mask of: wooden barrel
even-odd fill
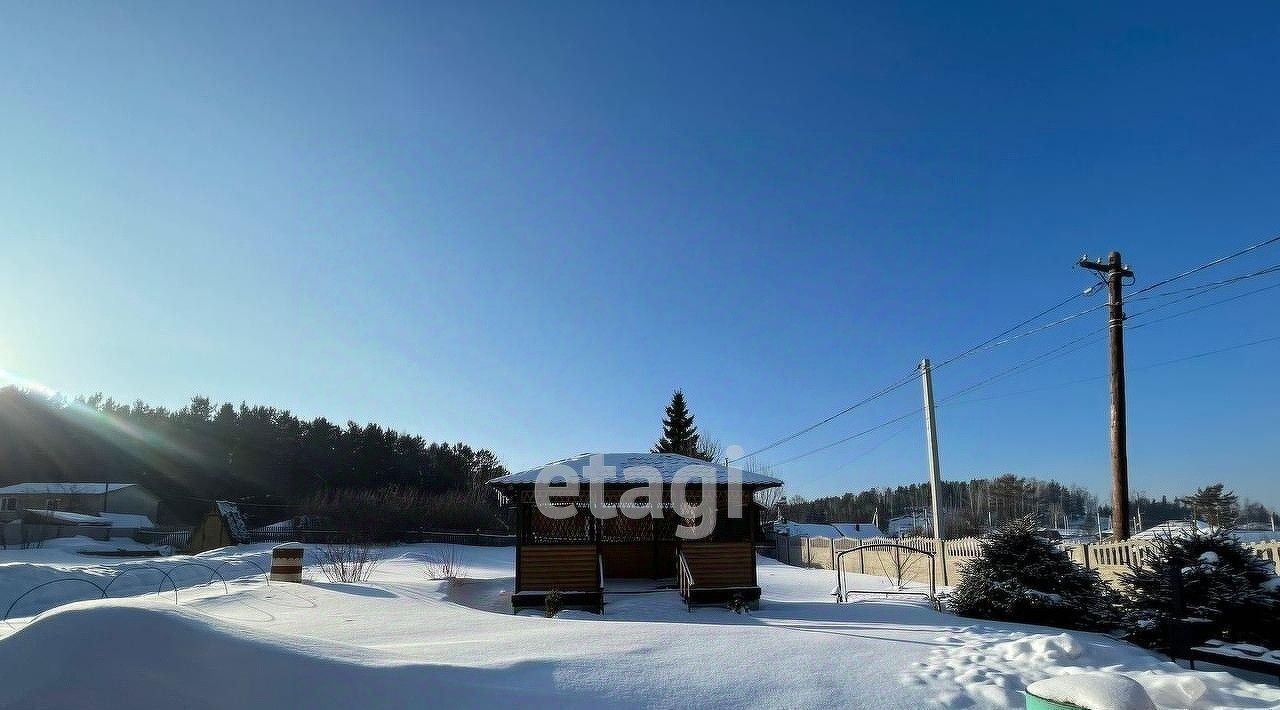
[[[272,559],[269,580],[274,581],[293,582],[298,583],[302,582],[304,547],[301,543],[291,542],[281,544],[272,548]]]

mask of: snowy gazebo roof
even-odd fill
[[[533,485],[542,471],[550,469],[562,472],[572,471],[582,480],[589,480],[601,466],[609,472],[602,477],[605,485],[643,485],[649,482],[649,477],[655,470],[665,486],[671,484],[679,474],[689,476],[693,482],[703,476],[712,477],[717,485],[727,485],[735,476],[743,486],[757,489],[781,486],[784,481],[764,474],[726,467],[723,463],[710,462],[677,454],[644,452],[646,453],[586,453],[545,464],[539,467],[492,479],[488,483],[496,487],[507,487]]]

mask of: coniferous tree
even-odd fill
[[[1080,629],[1106,628],[1113,616],[1110,591],[1097,572],[1076,564],[1065,551],[1040,534],[1042,530],[1030,515],[1002,524],[980,539],[980,555],[963,565],[961,580],[947,600],[948,607],[958,615],[989,619],[1033,623]]]
[[[1233,527],[1239,515],[1238,497],[1232,491],[1224,491],[1224,484],[1218,483],[1198,489],[1194,494],[1179,499],[1179,502],[1191,509],[1194,518],[1201,519],[1217,527]]]
[[[1177,618],[1198,618],[1213,621],[1223,635],[1232,640],[1249,642],[1280,648],[1280,581],[1275,574],[1275,565],[1241,543],[1231,530],[1224,528],[1207,531],[1191,528],[1176,534],[1159,536],[1150,544],[1140,564],[1121,575],[1120,580],[1124,597],[1122,619],[1130,640],[1146,645],[1158,646],[1163,643],[1165,623]],[[1181,589],[1174,590],[1175,579]]]
[[[701,444],[698,431],[694,421],[694,417],[689,410],[682,390],[678,389],[674,392],[671,402],[666,408],[663,423],[663,436],[651,450],[655,453],[672,453],[710,461],[710,456]]]

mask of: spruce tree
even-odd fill
[[[663,423],[663,436],[651,450],[655,453],[672,453],[705,460],[710,460],[700,443],[698,430],[694,422],[694,416],[690,413],[682,390],[678,389],[674,392],[671,402],[666,408]]]
[[[1061,549],[1041,534],[1041,529],[1030,516],[1014,519],[995,528],[981,539],[979,556],[963,565],[961,580],[947,600],[950,610],[962,616],[1040,624],[1081,629],[1099,629],[1107,627],[1112,620],[1111,593],[1097,572],[1077,564]]]
[[[1150,543],[1140,562],[1119,577],[1123,595],[1123,621],[1129,640],[1143,645],[1160,646],[1163,641],[1165,624],[1176,618],[1200,618],[1213,622],[1223,637],[1280,649],[1280,581],[1275,574],[1275,563],[1262,558],[1252,549],[1243,545],[1230,529],[1221,528],[1206,532],[1193,528],[1183,532],[1159,536]],[[1181,590],[1174,591],[1175,579]]]

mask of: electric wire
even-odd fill
[[[1182,279],[1243,255],[1272,244],[1280,242],[1280,234],[1237,251],[1233,253],[1213,260],[1206,263],[1157,282],[1137,290],[1130,294],[1131,298],[1153,290],[1165,285]]]
[[[1156,282],[1131,293],[1127,300],[1138,301],[1190,293],[1174,300],[1145,310],[1127,317],[1139,317],[1148,313],[1244,280],[1280,271],[1280,265],[1214,282],[1145,297],[1141,295],[1280,241],[1278,235]],[[1032,335],[1063,325],[1108,306],[1100,304],[1020,333],[1015,332],[1091,292],[1092,288],[1080,293],[1075,293],[985,340],[933,365],[935,371],[977,353],[994,349]],[[910,374],[833,414],[762,447],[726,462],[730,464],[753,457],[799,438],[861,407],[876,401],[916,380],[920,369],[915,367]],[[1097,335],[1095,331],[1014,366],[949,396],[939,402],[948,401],[1030,366],[1057,353],[1070,354],[1062,351]],[[867,434],[921,410],[917,408],[913,412],[897,417],[870,429],[772,465],[781,466]],[[1173,318],[1280,286],[1277,284],[1129,327],[1135,329]]]
[[[815,423],[782,438],[770,444],[726,462],[730,464],[753,457],[759,454],[791,441],[824,425],[860,407],[875,401],[915,381],[917,369],[913,368],[912,372],[903,378],[867,397]]]

